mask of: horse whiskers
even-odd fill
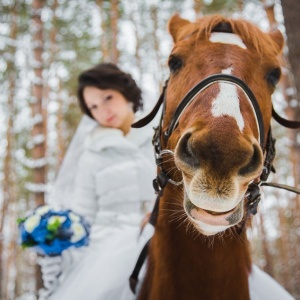
[[[174,221],[178,221],[185,217],[187,217],[183,208],[182,203],[180,199],[179,199],[175,202],[165,202],[168,204],[172,206],[174,206],[175,209],[167,208],[160,209],[166,212],[173,212],[169,215],[170,219],[170,222]],[[179,216],[176,216],[177,215]]]
[[[160,211],[171,212],[184,212],[182,202],[180,201],[181,202],[177,201],[179,202],[175,201],[177,202],[166,202],[164,203],[170,206],[170,207],[171,208],[167,207],[160,208]],[[173,210],[172,208],[173,206]]]
[[[174,152],[172,150],[168,149],[166,149],[162,150],[159,154],[160,156],[165,155],[169,155],[174,156]]]
[[[161,208],[160,211],[164,211],[177,212],[181,210],[175,209]],[[177,205],[177,206],[183,208],[181,206]]]
[[[165,168],[166,174],[168,174],[172,171],[175,170],[176,173],[176,171],[179,172],[179,171],[176,166],[171,166],[173,167],[170,167],[166,169]]]
[[[174,162],[174,157],[171,157],[167,159],[162,162],[166,163],[171,161]]]
[[[192,235],[194,235],[193,241],[194,240],[195,241],[201,234],[195,227],[190,220],[189,220],[191,224],[193,230]]]
[[[174,221],[179,221],[184,218],[186,217],[186,216],[183,211],[173,210],[173,212],[167,216],[169,216],[169,223],[173,222]]]
[[[237,231],[240,229],[240,225],[237,225],[237,226],[229,228],[230,229],[229,231],[229,235],[237,241],[240,242],[245,242],[246,240],[246,238]]]
[[[168,175],[172,170],[177,169],[177,171],[180,171],[177,167],[174,160],[174,152],[171,150],[167,149],[160,151],[160,156],[165,155],[170,155],[168,156],[170,157],[165,160],[163,160],[163,164],[166,163],[168,163],[173,162],[174,164],[175,165],[170,168],[166,168],[165,170]]]
[[[236,237],[237,235],[238,240],[240,240],[242,242],[247,242],[247,236],[245,235],[239,234],[236,230],[235,233]],[[244,228],[245,233],[246,232],[246,228]]]
[[[224,239],[225,232],[221,232],[223,233],[218,236],[218,237],[224,249],[228,248],[227,247],[226,243],[225,242],[225,237]]]
[[[214,244],[216,236],[217,235],[212,235],[214,236],[210,236],[208,240],[208,247],[212,249],[213,249]]]
[[[181,208],[183,208],[183,203],[182,205],[183,201],[182,198],[180,199],[174,199],[176,200],[172,202],[168,201],[165,201],[165,205],[166,204],[174,206],[177,206]]]
[[[161,209],[161,215],[164,216],[168,216],[169,218],[168,224],[169,223],[175,222],[174,223],[180,222],[177,228],[183,223],[185,222],[184,218],[188,218],[183,210],[175,210],[165,209]],[[167,212],[172,212],[171,214]]]
[[[194,232],[195,228],[192,223],[188,218],[187,215],[185,220],[187,224],[186,225],[186,233],[188,233],[188,231],[192,229],[193,230],[192,233]]]
[[[175,228],[178,228],[186,221],[187,217],[183,212],[181,215],[176,216],[176,214],[171,216],[170,215],[169,222],[170,223],[177,223],[178,221],[178,226]]]
[[[180,171],[177,169],[176,171],[175,167],[171,167],[173,168],[170,168],[166,170],[166,174],[168,175],[172,172],[171,171],[175,170],[174,175],[174,176],[171,177],[177,176],[175,175]],[[182,179],[179,181],[178,181],[176,185],[181,185],[182,183]],[[176,183],[176,180],[175,181]]]
[[[167,158],[168,159],[163,159],[163,163],[174,162],[174,154],[166,153],[164,154],[169,155]]]
[[[179,193],[178,198],[177,196],[174,202],[167,202],[165,203],[175,207],[175,209],[167,208],[162,208],[161,210],[172,212],[173,213],[169,214],[169,223],[174,222],[179,222],[177,229],[178,228],[183,224],[187,223],[188,226],[191,226],[190,221],[183,208],[182,202],[183,197],[183,193]],[[196,229],[192,226],[193,229],[195,230]]]

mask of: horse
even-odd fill
[[[255,214],[260,197],[259,187],[273,169],[272,163],[275,154],[274,143],[270,124],[272,115],[280,119],[272,107],[271,96],[281,76],[281,54],[284,42],[282,34],[277,30],[266,33],[248,21],[216,15],[205,16],[193,22],[183,19],[177,13],[169,20],[168,29],[174,43],[168,62],[170,75],[160,99],[151,113],[145,118],[137,122],[133,127],[141,127],[150,121],[163,103],[162,116],[153,138],[158,168],[158,177],[153,181],[159,195],[156,210],[155,232],[149,244],[147,264],[147,270],[137,296],[138,300],[195,299],[250,299],[248,281],[252,264],[246,231],[251,219],[251,214]]]

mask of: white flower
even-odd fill
[[[71,237],[71,242],[74,243],[78,242],[80,240],[84,237],[86,232],[84,227],[81,223],[75,222],[71,225],[72,232],[73,230],[73,235]]]
[[[55,224],[58,220],[59,222],[59,224],[63,224],[65,222],[66,218],[65,216],[51,216],[48,220],[48,224],[51,225]]]
[[[69,217],[72,222],[79,222],[80,221],[80,217],[76,214],[72,212],[69,212]]]
[[[33,215],[30,217],[28,217],[24,223],[24,227],[25,229],[28,233],[32,233],[37,226],[39,225],[41,218],[41,216],[39,215]]]
[[[41,216],[45,214],[50,210],[50,206],[49,205],[46,205],[38,207],[35,211],[35,215],[36,214]]]

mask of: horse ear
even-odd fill
[[[192,23],[187,20],[181,18],[179,14],[178,13],[174,15],[173,15],[169,21],[168,24],[168,30],[172,37],[174,42],[174,44],[177,40],[179,29],[186,25]]]
[[[273,41],[274,41],[278,48],[278,53],[281,52],[282,49],[284,44],[284,38],[282,33],[277,29],[269,33],[269,35]]]

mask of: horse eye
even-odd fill
[[[277,69],[274,69],[270,72],[268,73],[266,79],[267,77],[267,81],[274,87],[275,87],[277,83],[278,83],[281,76],[281,70],[279,68],[275,68]]]
[[[175,56],[170,56],[168,63],[171,74],[172,73],[176,71],[182,67],[182,60],[179,58]]]

